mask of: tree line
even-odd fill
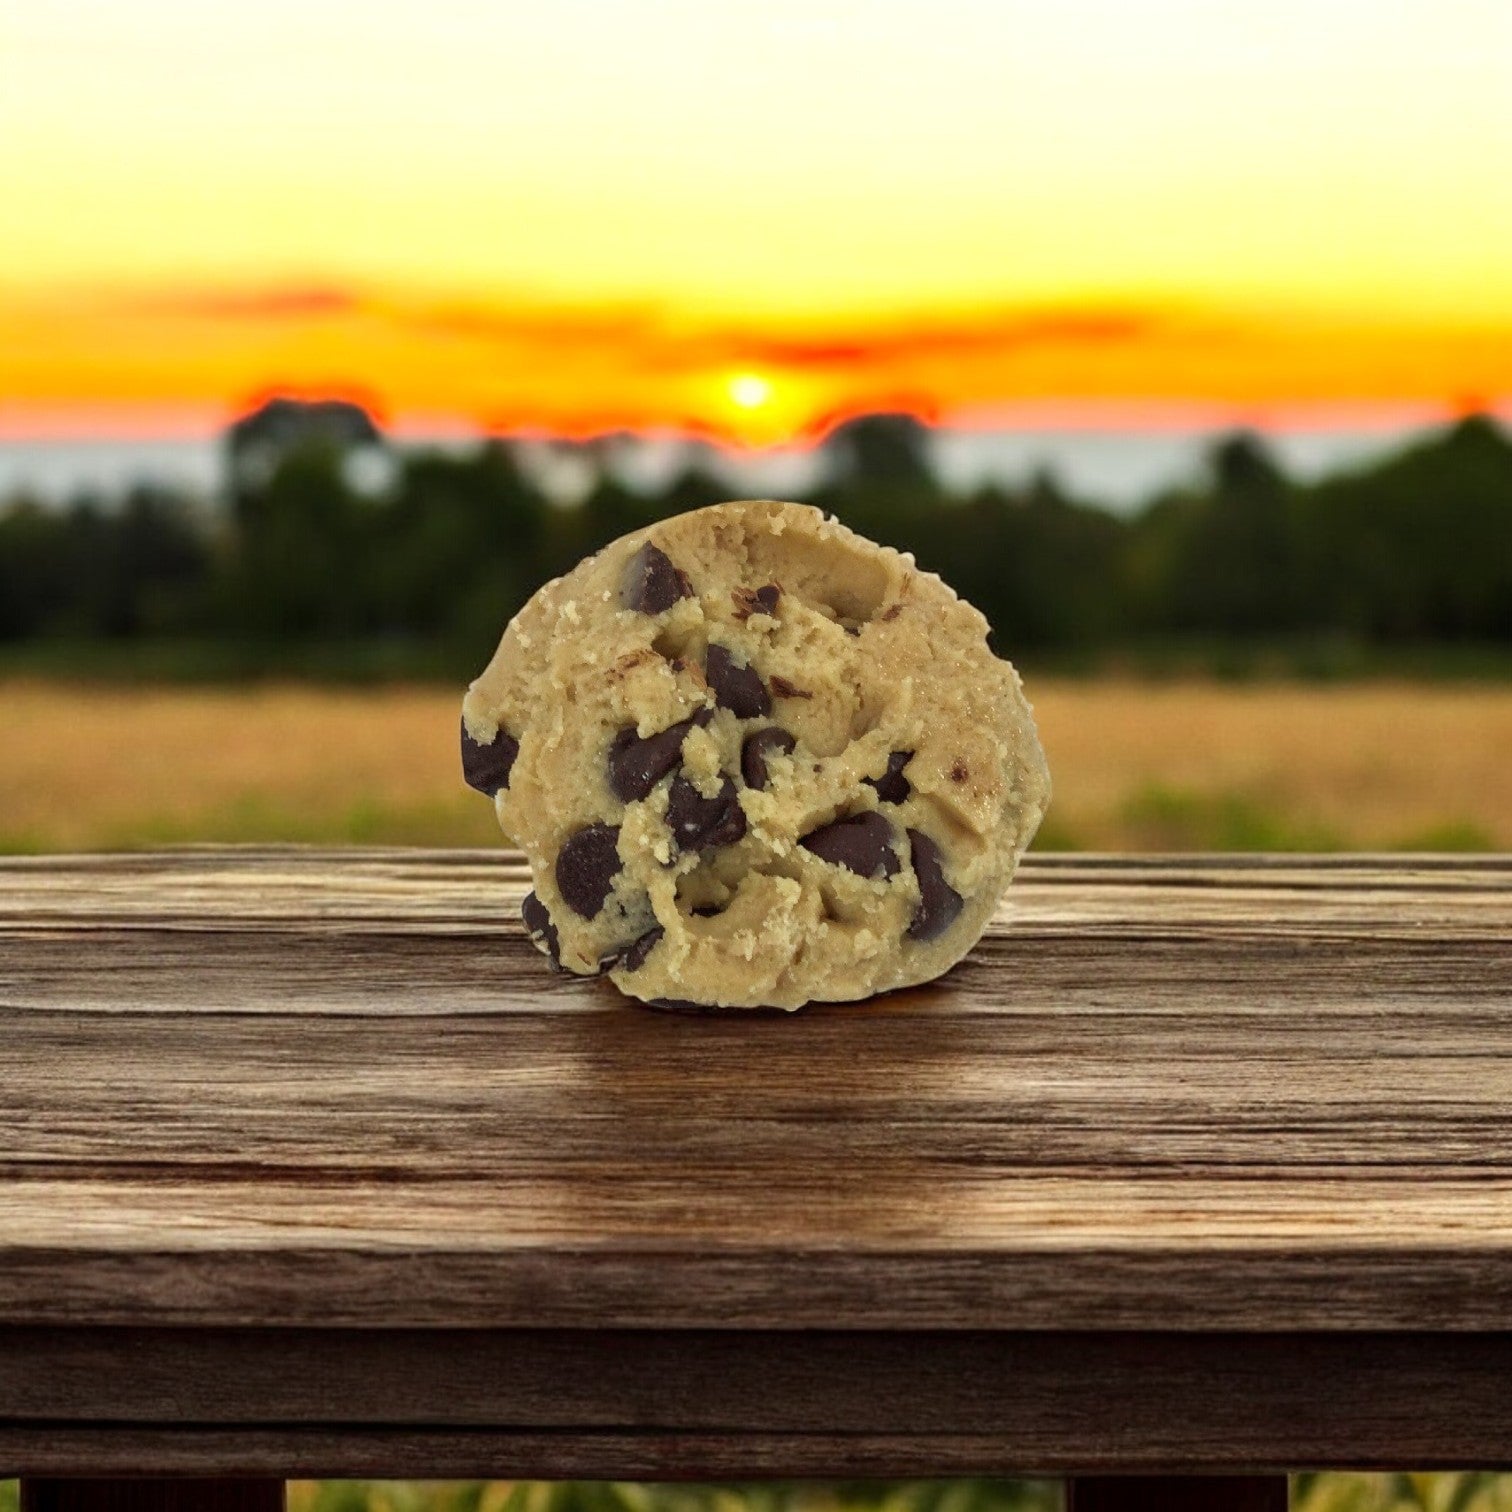
[[[1009,654],[1124,645],[1153,637],[1269,638],[1334,635],[1377,646],[1447,642],[1512,645],[1512,438],[1490,418],[1470,417],[1373,464],[1307,483],[1290,478],[1258,438],[1237,433],[1214,446],[1200,482],[1167,491],[1127,518],[1069,496],[1048,474],[1019,489],[992,485],[963,495],[947,491],[930,468],[925,429],[905,416],[873,415],[840,426],[823,445],[820,479],[807,498],[865,535],[912,552],[982,609]],[[139,485],[112,508],[84,499],[60,510],[18,497],[0,509],[0,641],[221,640],[265,646],[275,667],[281,650],[305,642],[422,646],[436,669],[468,674],[484,661],[506,620],[540,584],[628,529],[729,496],[727,487],[695,466],[655,493],[635,490],[602,467],[583,499],[569,506],[549,498],[511,443],[493,440],[468,453],[394,449],[378,485],[351,464],[375,439],[313,407],[288,406],[262,427],[245,424],[230,436],[228,500],[218,508],[163,486]]]

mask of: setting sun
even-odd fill
[[[756,410],[765,405],[771,397],[772,385],[769,380],[756,373],[742,372],[731,376],[727,386],[729,395],[733,403],[742,410]]]
[[[761,6],[615,0],[547,6],[286,0],[207,13],[191,0],[89,6],[82,31],[77,0],[33,0],[0,23],[8,69],[0,116],[0,200],[19,209],[0,240],[0,435],[208,432],[266,390],[366,393],[400,427],[588,434],[625,427],[792,441],[870,406],[978,425],[1047,404],[1079,424],[1098,406],[1209,406],[1228,422],[1314,424],[1323,407],[1451,410],[1512,400],[1512,95],[1505,86],[1512,8],[1495,0],[1426,0],[1275,0],[1234,8],[1174,0],[931,0],[770,0]]]

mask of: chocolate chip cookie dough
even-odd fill
[[[849,1000],[934,978],[959,960],[979,937],[1048,806],[1048,772],[1017,672],[987,649],[985,619],[938,578],[806,506],[753,500],[692,511],[622,538],[539,591],[516,617],[463,703],[462,756],[465,780],[493,798],[503,831],[527,853],[535,879],[522,911],[529,938],[560,970],[609,975],[623,991],[656,1003],[797,1008],[810,1000]]]

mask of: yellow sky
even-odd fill
[[[1454,399],[1512,394],[1512,5],[1496,0],[739,0],[385,0],[268,0],[226,7],[176,0],[32,0],[0,11],[0,404],[11,411],[116,403],[233,404],[269,381],[362,385],[408,410],[431,408],[504,423],[534,405],[547,421],[612,410],[699,421],[699,383],[726,393],[765,335],[869,339],[878,331],[992,328],[1070,311],[1134,320],[1110,372],[1108,341],[1042,339],[1031,372],[1019,347],[932,396],[947,408],[1031,397],[1313,398],[1321,358],[1332,398]],[[527,371],[466,374],[509,355],[437,334],[433,313],[461,308],[528,326],[533,312],[635,326],[631,347],[534,338]],[[762,376],[798,419],[937,377],[868,368],[798,401],[805,368],[774,364]],[[1242,332],[1222,362],[1191,363],[1192,332]],[[289,294],[337,290],[344,308],[290,313]],[[1425,370],[1417,385],[1378,382],[1382,362]],[[688,355],[698,338],[718,349],[705,372]],[[650,381],[672,364],[683,387]]]

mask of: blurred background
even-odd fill
[[[1057,782],[1046,848],[1477,849],[1512,848],[1512,9],[1501,0],[626,0],[260,0],[254,7],[167,0],[28,0],[0,20],[0,852],[119,848],[201,839],[499,844],[490,809],[461,787],[455,750],[458,697],[523,599],[590,549],[659,516],[738,494],[804,498],[940,571],[990,616],[998,649],[1024,668]],[[302,1512],[1006,1512],[1054,1505],[1053,1486],[983,1482],[886,1488],[294,1487]],[[1487,1476],[1304,1476],[1295,1503],[1310,1512],[1512,1507],[1510,1486]]]
[[[991,617],[997,647],[1025,670],[1058,785],[1043,847],[1483,849],[1512,846],[1512,10],[1496,0],[762,0],[425,1],[280,0],[211,8],[181,0],[38,0],[0,15],[0,203],[0,840],[9,852],[221,839],[497,844],[489,808],[461,790],[453,747],[458,694],[533,588],[610,538],[661,515],[738,494],[805,498],[943,573]]]

